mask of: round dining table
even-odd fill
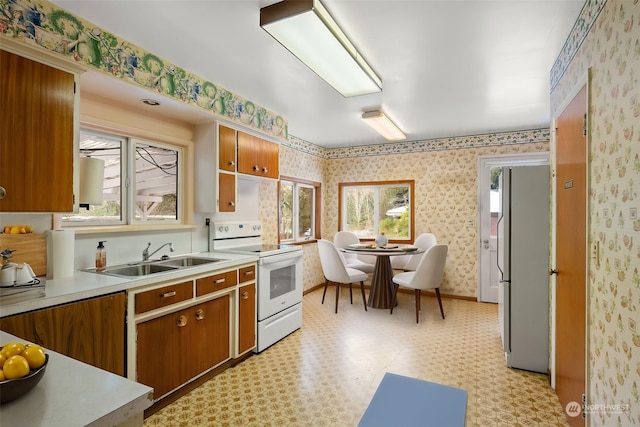
[[[362,255],[374,255],[376,258],[367,305],[372,308],[391,309],[393,291],[393,271],[390,260],[390,256],[409,255],[416,255],[424,252],[424,250],[410,245],[392,245],[385,247],[370,247],[364,244],[352,245],[340,249],[344,252]]]

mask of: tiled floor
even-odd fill
[[[324,305],[320,304],[322,291],[315,291],[305,295],[303,305],[303,327],[267,350],[222,373],[172,404],[145,420],[145,426],[356,426],[386,371],[465,389],[468,393],[467,426],[566,426],[563,410],[545,375],[506,368],[501,348],[496,305],[443,298],[446,320],[441,319],[435,298],[423,296],[421,321],[416,325],[412,294],[399,294],[399,305],[391,316],[388,310],[370,309],[365,313],[359,294],[354,291],[354,305],[349,304],[348,290],[343,288],[338,314],[334,314],[334,289],[330,288]]]

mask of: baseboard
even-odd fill
[[[464,296],[452,294],[447,294],[440,292],[441,298],[446,298],[463,300],[477,302],[477,297],[473,296]],[[324,288],[325,284],[321,283],[303,291],[303,295],[305,295],[316,290]],[[413,290],[400,287],[398,291],[400,293],[413,294]],[[422,293],[429,296],[434,296],[436,295],[434,291],[426,291]],[[365,289],[370,289],[370,285],[365,284]]]

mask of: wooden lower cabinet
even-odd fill
[[[238,353],[242,354],[255,347],[256,343],[256,285],[254,283],[239,287],[238,310],[239,334],[238,341]]]
[[[157,399],[186,383],[198,375],[230,358],[230,295],[226,295],[137,325],[137,381],[154,388],[154,398]]]
[[[125,376],[125,320],[126,296],[124,292],[115,294],[7,317],[0,319],[0,329],[21,338],[41,345],[46,348],[86,363],[122,376]]]

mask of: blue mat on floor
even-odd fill
[[[466,423],[467,394],[465,390],[386,372],[369,405],[359,423],[357,427],[425,427],[429,426],[438,427],[464,427]]]

